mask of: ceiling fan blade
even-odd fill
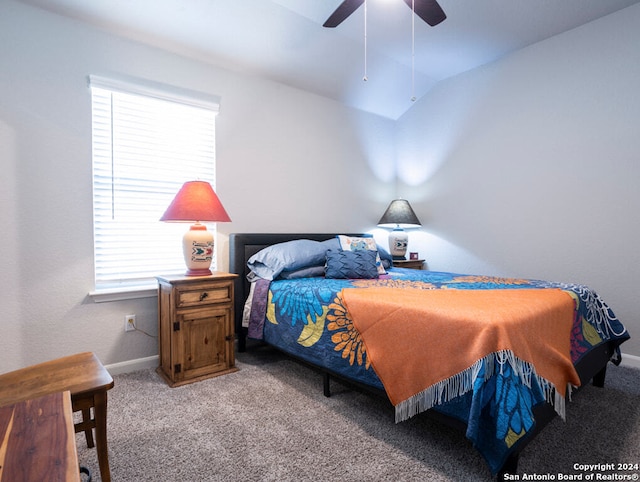
[[[436,0],[404,0],[405,2],[410,8],[414,6],[416,15],[417,15],[431,26],[437,25],[446,19],[446,15]]]
[[[341,23],[363,4],[365,0],[344,0],[325,22],[322,27],[335,28]]]

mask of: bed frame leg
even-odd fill
[[[593,380],[593,385],[600,388],[604,387],[606,375],[607,366],[605,365],[601,370],[594,375]]]
[[[242,352],[240,353],[246,352],[246,335],[243,330],[244,330],[244,328],[240,328],[237,332],[237,348],[238,352]]]
[[[511,476],[517,474],[517,470],[519,457],[519,453],[511,453],[507,458],[505,462],[495,478],[499,482],[506,480],[513,480],[512,477],[508,478],[504,477],[508,474]]]
[[[324,395],[325,397],[329,397],[331,396],[330,389],[330,376],[327,372],[323,373],[323,385]]]

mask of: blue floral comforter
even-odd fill
[[[368,362],[365,349],[339,294],[343,288],[360,288],[388,286],[416,289],[506,289],[557,288],[570,292],[578,304],[571,336],[571,358],[575,366],[591,349],[609,341],[616,347],[611,361],[619,365],[620,358],[619,345],[630,337],[628,332],[601,298],[586,286],[533,280],[454,274],[450,273],[392,268],[386,276],[372,280],[352,280],[326,279],[321,277],[271,281],[258,280],[254,285],[248,334],[250,338],[260,339],[290,354],[345,377],[378,389],[384,389],[382,383]],[[515,446],[534,428],[533,407],[546,401],[554,403],[548,386],[536,376],[525,376],[511,364],[503,361],[504,354],[497,353],[493,356],[477,361],[469,391],[452,399],[445,399],[433,409],[464,422],[467,426],[466,436],[486,460],[492,472],[497,473]]]

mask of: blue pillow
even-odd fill
[[[323,266],[325,263],[327,249],[334,245],[335,241],[330,242],[322,242],[305,239],[294,240],[276,244],[263,249],[249,258],[247,265],[251,271],[248,276],[251,281],[257,277],[268,280],[272,280],[278,277],[282,272],[294,271],[313,266]]]
[[[382,262],[383,267],[386,269],[393,267],[393,260],[392,256],[389,252],[379,245],[377,245],[377,248],[379,256]]]
[[[378,274],[382,275],[387,273],[378,253],[378,248],[375,240],[372,235],[357,236],[337,235],[342,250],[349,251],[370,250],[376,252],[376,261],[378,269]]]
[[[306,267],[301,269],[290,271],[283,271],[278,275],[277,279],[294,279],[314,277],[321,277],[325,275],[325,269],[323,264],[319,266],[314,266]]]
[[[329,249],[326,254],[325,278],[350,279],[374,279],[379,277],[377,263],[377,251],[368,250],[348,251]]]

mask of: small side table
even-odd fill
[[[99,466],[102,482],[111,482],[108,456],[107,437],[107,393],[114,385],[113,379],[93,352],[85,352],[41,363],[0,375],[0,407],[62,391],[70,391],[73,412],[82,411],[82,421],[75,423],[75,433],[84,432],[88,448],[96,447]],[[95,429],[95,445],[92,430]]]
[[[393,260],[394,267],[403,268],[422,270],[424,266],[424,259],[419,259],[417,260]]]

